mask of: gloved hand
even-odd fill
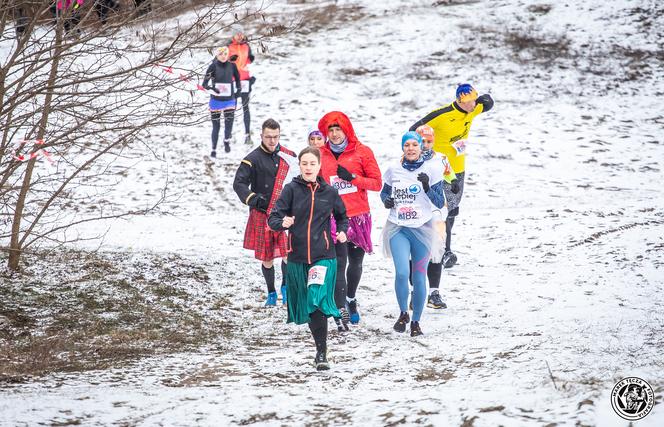
[[[389,197],[385,199],[383,203],[386,209],[392,209],[393,208],[395,204],[393,198]]]
[[[269,203],[265,195],[261,193],[257,194],[249,200],[248,205],[251,207],[263,212],[267,212],[266,211],[268,207]]]
[[[451,184],[451,189],[450,189],[453,194],[457,194],[460,190],[460,187],[458,179],[455,179],[451,181],[450,186]]]
[[[241,89],[237,89],[235,93],[235,97],[238,98],[242,97],[241,96]]]
[[[256,78],[257,77],[254,76],[250,77],[250,84],[253,85],[255,83],[256,79]]]
[[[213,87],[208,88],[214,92],[214,93],[219,94],[220,94],[220,92],[217,88],[213,86]]]
[[[493,100],[489,94],[483,94],[476,99],[476,103],[480,104],[484,104],[488,102],[494,103],[493,102]]]
[[[345,168],[341,165],[338,165],[337,170],[337,176],[349,182],[353,180],[353,175]]]
[[[429,176],[425,173],[423,172],[418,175],[417,179],[422,183],[423,189],[425,193],[429,191],[430,187],[429,182]]]

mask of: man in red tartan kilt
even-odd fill
[[[242,202],[251,207],[245,232],[243,248],[254,251],[255,258],[262,261],[262,272],[267,286],[268,294],[265,306],[277,306],[277,294],[275,286],[275,272],[273,262],[274,258],[281,258],[282,284],[281,283],[282,303],[286,305],[287,299],[285,282],[286,272],[286,265],[285,260],[288,252],[286,232],[282,231],[273,231],[268,227],[267,220],[269,214],[280,195],[284,185],[294,172],[292,168],[297,164],[295,153],[280,145],[280,124],[272,119],[268,119],[262,125],[260,146],[249,153],[241,162],[236,173],[233,185],[234,190]]]

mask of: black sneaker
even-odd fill
[[[405,332],[407,323],[411,320],[410,319],[408,312],[401,312],[401,313],[397,321],[394,325],[394,330],[401,333]]]
[[[410,325],[410,336],[413,337],[423,335],[423,333],[419,325],[419,322],[415,321],[412,321]]]
[[[318,350],[316,354],[314,362],[315,365],[317,370],[328,370],[330,367],[326,357],[326,351],[322,350]]]
[[[224,140],[224,151],[227,153],[229,153],[231,150],[230,144],[230,140]]]
[[[335,323],[337,327],[338,332],[344,332],[345,329],[344,328],[342,324],[340,319],[336,318],[334,318]]]
[[[456,264],[457,262],[457,257],[454,253],[450,251],[446,251],[443,257],[442,263],[443,263],[444,268],[450,268]]]
[[[244,143],[250,145],[252,144],[251,136],[250,134],[246,134],[245,137]]]
[[[210,157],[214,159],[215,157],[216,159],[216,150],[212,150],[210,156]]]
[[[360,315],[357,307],[358,307],[357,301],[354,298],[353,300],[348,302],[348,311],[350,315],[350,323],[353,324],[358,324],[360,320]]]
[[[350,320],[350,316],[348,310],[344,307],[343,307],[339,309],[339,310],[341,314],[341,323],[345,331],[349,331],[349,327],[348,325]]]
[[[427,306],[428,307],[436,309],[442,309],[447,308],[447,305],[443,302],[441,297],[438,291],[434,290],[428,297]]]

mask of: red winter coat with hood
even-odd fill
[[[338,157],[331,151],[329,140],[321,149],[321,169],[319,175],[323,177],[327,183],[338,189],[347,211],[348,218],[370,212],[367,191],[380,191],[382,187],[382,176],[377,162],[371,149],[360,142],[357,138],[349,118],[343,112],[333,111],[322,117],[318,124],[319,131],[327,138],[329,126],[337,124],[342,130],[348,141],[348,145]],[[350,182],[353,186],[349,188],[341,188],[349,185],[346,181],[340,181],[337,175],[337,165],[341,165],[357,177]]]

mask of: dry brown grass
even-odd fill
[[[51,280],[40,280],[29,267],[22,273],[0,273],[0,354],[0,382],[17,382],[55,372],[101,369],[122,365],[128,361],[156,354],[188,350],[225,338],[231,329],[215,308],[226,304],[222,298],[190,293],[190,287],[208,283],[209,277],[206,271],[181,259],[170,257],[166,260],[159,258],[130,262],[124,254],[98,255],[79,252],[44,255],[43,265],[33,266]]]

